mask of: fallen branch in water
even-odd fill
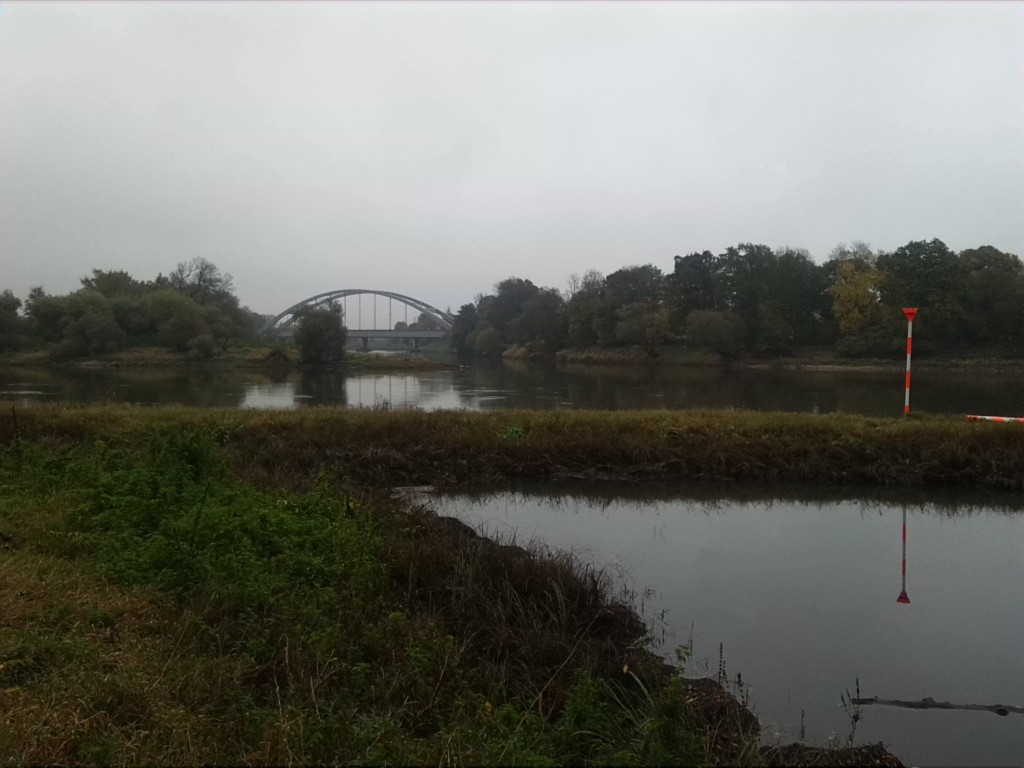
[[[989,711],[1001,716],[1005,716],[1011,713],[1016,714],[1024,714],[1024,707],[1020,707],[1005,705],[985,705],[969,704],[963,705],[953,704],[947,701],[939,702],[930,697],[915,701],[893,700],[881,699],[877,697],[851,699],[853,705],[861,705],[879,704],[914,709],[952,709]]]

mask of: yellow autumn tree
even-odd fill
[[[879,299],[879,287],[881,276],[878,270],[865,260],[853,259],[843,261],[838,265],[836,281],[830,289],[833,302],[833,314],[843,335],[856,335],[873,326],[880,324],[884,317],[884,311]]]

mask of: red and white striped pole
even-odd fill
[[[912,335],[913,323],[918,312],[918,308],[904,308],[903,311],[908,321],[907,336],[906,380],[905,387],[905,407],[904,416],[910,416],[910,397],[911,375],[912,341]]]

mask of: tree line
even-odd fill
[[[566,290],[536,286],[529,278],[509,277],[458,310],[452,334],[453,346],[463,355],[496,356],[515,346],[542,355],[565,349],[638,347],[653,358],[669,343],[714,351],[727,359],[747,355],[782,355],[809,348],[830,348],[844,356],[887,356],[901,353],[906,342],[902,307],[918,306],[916,352],[925,353],[1016,356],[1024,352],[1024,267],[1019,257],[987,245],[954,253],[939,239],[910,242],[890,252],[876,251],[861,242],[836,247],[824,263],[816,264],[805,250],[741,243],[718,254],[705,250],[674,257],[668,272],[653,264],[626,266],[606,276],[594,270],[570,276]],[[36,286],[23,302],[9,290],[0,291],[0,352],[46,347],[56,358],[112,353],[127,347],[156,346],[209,358],[236,342],[255,340],[267,319],[240,305],[230,276],[202,257],[179,263],[169,275],[142,282],[123,271],[94,270],[73,293],[53,296]],[[345,331],[340,306],[306,311],[295,327],[302,358],[314,362],[336,362],[343,354]],[[416,322],[396,328],[420,329],[436,327],[434,321],[423,314]]]
[[[57,358],[112,353],[128,347],[161,347],[203,358],[213,356],[234,341],[252,339],[261,327],[263,318],[240,304],[235,294],[231,275],[223,273],[209,260],[198,257],[180,264],[167,275],[159,274],[151,281],[138,280],[125,271],[93,269],[91,276],[81,278],[79,289],[65,295],[50,295],[41,286],[32,288],[24,302],[7,289],[0,293],[0,351],[14,351],[45,347]]]
[[[916,351],[925,352],[1015,355],[1024,351],[1024,268],[1019,257],[987,245],[955,253],[939,240],[909,242],[891,252],[875,251],[862,242],[836,247],[824,263],[816,264],[805,250],[741,243],[717,255],[707,250],[674,257],[670,272],[651,264],[628,266],[605,276],[595,271],[570,276],[567,290],[539,287],[529,280],[513,276],[496,284],[493,292],[459,308],[452,338],[458,352],[482,356],[496,355],[515,345],[536,353],[585,348],[639,347],[653,357],[670,341],[717,352],[724,357],[790,354],[802,348],[832,348],[842,356],[888,356],[904,350],[906,329],[902,307],[918,307]]]

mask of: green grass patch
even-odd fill
[[[0,761],[33,763],[196,762],[516,763],[691,762],[704,759],[697,730],[687,716],[682,685],[663,680],[658,663],[641,652],[646,630],[627,607],[615,603],[607,577],[568,555],[520,549],[480,538],[460,524],[403,508],[384,496],[352,489],[337,467],[302,468],[288,491],[241,477],[248,415],[182,411],[106,410],[106,419],[35,409],[21,414],[0,461],[0,529],[7,543],[0,557],[6,585],[0,634],[0,704],[15,715],[0,723]],[[628,654],[640,677],[621,671]]]

